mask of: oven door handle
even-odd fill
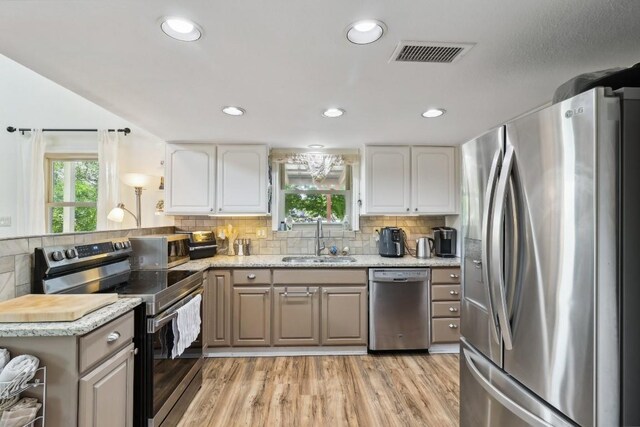
[[[192,300],[198,295],[202,295],[205,289],[201,288],[189,296],[184,299],[179,303],[178,307],[172,308],[164,312],[157,316],[153,319],[148,319],[147,330],[148,333],[155,333],[168,322],[176,318],[178,314],[178,309],[188,303]]]

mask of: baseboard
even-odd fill
[[[429,353],[434,354],[450,354],[448,353],[456,354],[460,352],[460,343],[451,343],[449,344],[432,344],[429,348]]]
[[[203,356],[211,358],[232,357],[263,357],[286,356],[316,356],[339,355],[367,355],[367,346],[324,346],[322,347],[261,347],[231,348],[227,347],[221,348],[214,348],[208,347]]]

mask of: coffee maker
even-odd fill
[[[405,233],[401,228],[391,227],[383,227],[379,233],[379,255],[385,257],[403,257],[405,253]]]
[[[456,229],[449,227],[434,227],[433,229],[434,243],[434,251],[436,256],[441,257],[456,257],[456,237],[457,233]]]

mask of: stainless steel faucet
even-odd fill
[[[324,238],[323,231],[322,222],[322,218],[318,218],[317,221],[316,225],[315,240],[315,254],[316,256],[320,256],[322,252],[325,248],[325,246],[324,242],[320,243],[320,238]]]

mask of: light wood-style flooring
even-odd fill
[[[459,404],[458,355],[394,354],[389,355],[292,357],[226,358],[205,360],[203,386],[182,419],[179,427],[230,426],[420,426],[436,427],[459,426]]]

